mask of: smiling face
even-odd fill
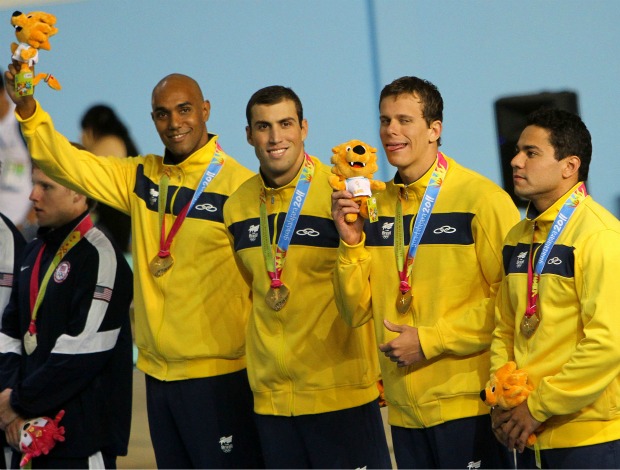
[[[284,99],[283,101],[270,105],[257,104],[251,107],[251,123],[246,128],[247,142],[255,148],[256,155],[259,160],[261,172],[268,185],[274,187],[281,187],[292,181],[301,167],[304,159],[304,141],[307,135],[308,129],[307,122],[304,118],[300,124],[295,104],[292,100]]]
[[[415,94],[403,93],[405,94],[387,96],[380,102],[380,137],[389,163],[397,168],[404,183],[408,184],[420,178],[430,167],[434,163],[437,153],[438,146],[437,142],[441,134],[442,126],[441,121],[437,120],[427,124],[423,112],[422,103]]]
[[[204,100],[202,93],[197,83],[189,77],[176,74],[165,78],[154,88],[152,96],[152,111],[151,115],[162,142],[176,163],[180,163],[207,143],[209,139],[206,124],[210,114],[210,103]]]
[[[548,208],[578,182],[578,172],[580,165],[580,159],[576,156],[568,156],[560,160],[556,158],[555,150],[549,139],[550,133],[547,129],[534,125],[530,125],[523,130],[517,144],[517,153],[511,162],[513,173],[514,190],[516,195],[532,202],[538,211],[542,212]]]
[[[56,183],[44,174],[43,171],[35,167],[32,171],[32,177],[33,187],[29,199],[33,202],[33,206],[39,226],[44,227],[57,228],[67,223],[76,218],[86,211],[88,207],[86,201],[86,197]]]

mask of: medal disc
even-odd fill
[[[149,264],[149,269],[154,277],[160,277],[166,273],[170,269],[174,263],[174,261],[171,255],[165,257],[161,257],[157,254]]]
[[[283,284],[280,288],[270,288],[265,298],[266,303],[272,310],[278,311],[282,309],[286,303],[289,296],[289,292],[288,288]]]
[[[520,330],[523,335],[528,339],[532,336],[539,326],[540,320],[537,313],[530,316],[524,316],[521,322],[520,326]]]
[[[37,346],[37,338],[36,334],[32,334],[28,331],[27,331],[24,337],[24,347],[27,354],[27,355],[31,355],[33,353]]]
[[[407,313],[410,307],[412,301],[412,297],[411,290],[408,291],[399,295],[396,304],[396,308],[399,313],[403,314]]]

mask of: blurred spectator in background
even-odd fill
[[[31,177],[31,163],[28,151],[20,132],[19,126],[14,115],[14,104],[8,97],[4,88],[3,73],[0,77],[0,162],[2,169],[0,176],[0,211],[17,226],[22,229],[26,221],[31,205],[29,197],[32,188]]]
[[[118,117],[113,109],[106,105],[99,104],[91,107],[86,111],[81,120],[81,127],[82,131],[81,138],[82,145],[93,154],[101,156],[111,156],[123,158],[130,156],[140,155],[129,134],[128,129]],[[130,216],[103,204],[99,204],[94,215],[97,226],[105,232],[117,245],[124,252],[130,251],[130,239],[131,223]]]

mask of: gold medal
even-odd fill
[[[411,290],[409,290],[404,293],[400,293],[396,303],[396,308],[399,313],[403,314],[407,313],[410,307],[412,301],[412,297]]]
[[[275,288],[271,287],[268,292],[265,298],[265,301],[268,306],[275,311],[279,311],[283,308],[287,301],[289,296],[289,289],[284,285],[279,286],[281,287]]]
[[[170,255],[163,257],[156,255],[150,263],[148,268],[154,277],[161,277],[171,268],[174,263],[172,256]]]
[[[36,333],[32,334],[28,331],[27,331],[24,337],[24,348],[27,354],[27,355],[31,355],[33,353],[37,346],[37,338]]]
[[[540,323],[540,319],[537,313],[530,316],[524,315],[520,325],[520,330],[524,337],[528,339],[532,336],[537,329]]]

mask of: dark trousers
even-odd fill
[[[362,406],[332,412],[291,417],[262,415],[255,415],[267,468],[370,468],[392,468],[384,429],[378,403],[374,401]]]
[[[616,440],[595,445],[565,448],[549,449],[540,451],[541,464],[541,468],[546,469],[620,469],[620,440]],[[535,452],[527,447],[522,454],[517,454],[517,465],[519,469],[537,469],[535,458]]]
[[[235,373],[212,377],[165,382],[146,376],[147,412],[152,443],[158,468],[174,469],[179,468],[264,468],[260,448],[260,444],[253,417],[253,400],[248,381],[246,369]]]
[[[392,437],[395,457],[398,468],[415,469],[444,468],[514,468],[512,456],[497,440],[492,432],[491,423],[489,414],[450,421],[432,427],[416,429],[392,426]]]
[[[57,458],[54,454],[53,448],[48,455],[42,454],[39,456],[33,458],[30,462],[32,469],[89,469],[89,457],[79,458]],[[102,452],[103,461],[106,469],[116,469],[116,456],[109,455]],[[13,451],[11,462],[11,469],[20,469],[19,463],[23,455],[14,450]]]

